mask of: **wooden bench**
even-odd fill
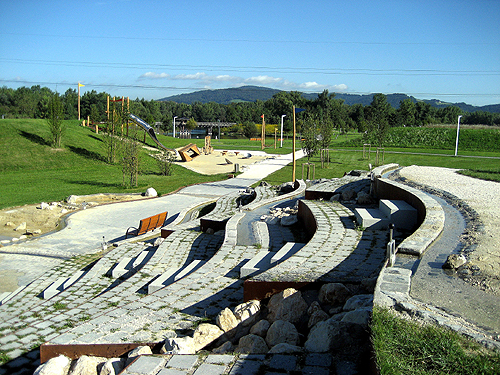
[[[163,225],[167,217],[168,212],[164,212],[141,220],[138,228],[132,227],[128,228],[126,232],[126,239],[129,234],[137,236],[141,235],[158,228]]]

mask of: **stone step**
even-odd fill
[[[394,223],[397,229],[403,229],[410,230],[414,229],[417,223],[417,218],[418,214],[416,209],[406,202],[402,200],[391,200],[381,199],[379,202],[379,209],[385,216],[390,217],[390,223]]]
[[[14,291],[12,292],[5,292],[0,295],[0,305],[2,305],[6,303],[11,299],[21,292],[27,286],[21,286]]]
[[[42,292],[42,295],[43,299],[48,299],[58,294],[64,290],[63,285],[68,279],[67,277],[60,277],[47,288]]]
[[[271,260],[276,254],[276,252],[260,251],[257,255],[252,258],[241,267],[240,272],[240,279],[268,269],[272,266],[271,264]]]
[[[85,271],[78,271],[72,276],[66,280],[63,284],[63,290],[67,289],[68,288],[72,285],[78,280],[85,274]]]
[[[387,229],[390,222],[389,218],[385,215],[378,209],[372,208],[354,208],[354,214],[356,218],[356,222],[362,227],[367,229],[376,230]]]
[[[207,262],[200,260],[193,260],[188,266],[179,268],[170,268],[148,285],[148,295],[171,284],[174,282],[179,280],[184,277],[193,272],[205,264]]]
[[[117,263],[111,271],[111,274],[113,278],[118,278],[122,276],[132,269],[133,262],[136,258],[128,257],[124,257],[119,261],[121,262]]]
[[[271,261],[271,265],[275,266],[274,265],[291,257],[303,247],[306,245],[303,243],[301,243],[287,242],[272,258]]]

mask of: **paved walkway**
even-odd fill
[[[122,203],[104,205],[76,212],[67,219],[67,225],[63,230],[25,242],[3,247],[0,251],[0,271],[4,270],[17,277],[19,286],[28,284],[39,277],[47,270],[63,260],[73,256],[91,253],[95,252],[101,245],[103,238],[107,241],[113,242],[124,238],[125,230],[132,226],[136,227],[141,219],[164,211],[168,211],[167,223],[171,221],[186,207],[214,200],[221,196],[246,188],[286,165],[292,161],[292,154],[278,156],[273,159],[267,159],[248,167],[246,171],[236,178],[218,182],[195,185],[187,187],[176,193],[152,199]],[[303,157],[303,151],[296,151],[296,158]]]

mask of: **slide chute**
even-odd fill
[[[166,150],[174,152],[177,156],[177,151],[174,149],[165,147],[158,139],[155,133],[153,128],[150,125],[140,118],[132,114],[129,114],[129,116],[135,123],[143,128],[149,135],[157,145]]]

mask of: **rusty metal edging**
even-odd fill
[[[71,359],[76,359],[84,355],[91,356],[95,356],[109,358],[120,357],[140,346],[149,346],[152,350],[162,345],[164,343],[122,343],[116,344],[112,343],[108,344],[55,344],[45,343],[40,346],[40,360],[42,364],[52,358],[63,355]]]

